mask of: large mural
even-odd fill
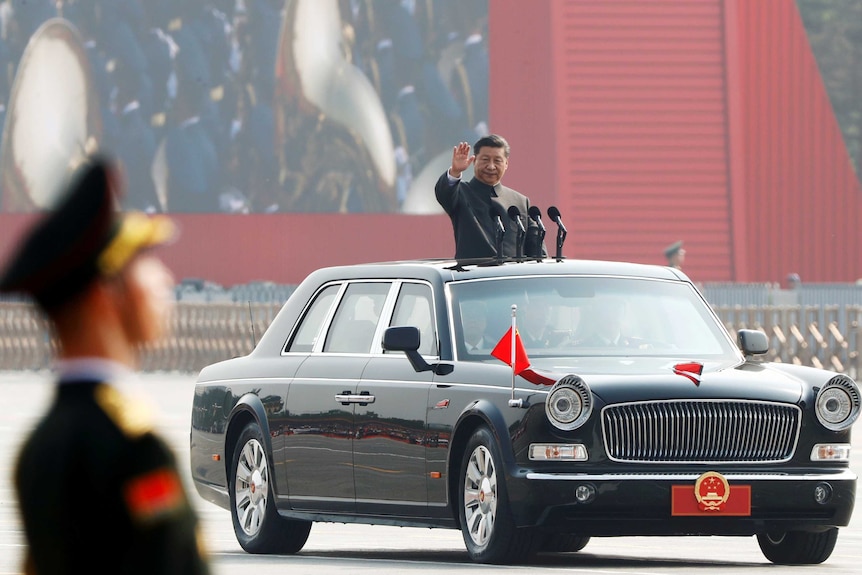
[[[0,3],[0,103],[4,116],[2,209],[21,213],[48,207],[75,165],[87,154],[102,153],[116,157],[127,186],[123,207],[151,212],[222,213],[441,213],[432,193],[434,182],[450,163],[452,147],[459,141],[473,141],[488,133],[488,0],[65,0],[7,0]]]

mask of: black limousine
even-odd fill
[[[856,477],[849,467],[851,427],[860,412],[860,389],[849,376],[825,370],[762,361],[770,343],[765,333],[749,329],[730,335],[692,282],[681,271],[659,266],[547,258],[536,261],[413,261],[334,267],[315,271],[292,294],[251,354],[206,367],[197,379],[192,412],[191,459],[193,479],[200,496],[229,510],[240,545],[251,553],[295,553],[303,547],[313,522],[347,522],[460,529],[472,560],[485,563],[521,563],[541,551],[577,551],[595,536],[676,535],[756,536],[765,557],[779,564],[813,564],[827,560],[854,507]]]

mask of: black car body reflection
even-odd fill
[[[231,511],[238,540],[250,552],[296,552],[304,545],[313,521],[335,521],[461,529],[471,558],[482,563],[520,562],[538,551],[577,551],[593,536],[638,535],[756,535],[765,556],[777,563],[820,563],[829,557],[840,527],[848,525],[854,504],[856,477],[849,469],[850,429],[860,410],[860,390],[849,377],[829,371],[760,361],[769,344],[763,332],[741,330],[734,342],[688,277],[670,268],[620,263],[548,260],[474,265],[445,261],[404,262],[327,268],[313,273],[296,289],[251,355],[209,366],[200,373],[193,406],[191,450],[194,483],[201,496]],[[504,360],[514,316],[529,366],[517,374]]]

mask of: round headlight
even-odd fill
[[[832,378],[819,392],[816,399],[816,415],[823,426],[833,431],[843,430],[851,426],[858,417],[860,409],[860,392],[855,383],[848,377],[842,375]]]
[[[546,399],[546,413],[551,423],[559,429],[567,431],[576,429],[584,424],[589,417],[592,410],[592,396],[588,386],[579,376],[567,375],[560,380],[553,386]]]

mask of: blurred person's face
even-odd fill
[[[621,332],[625,314],[625,306],[620,302],[601,302],[598,307],[595,320],[596,324],[595,328],[597,333],[601,336],[611,341],[615,341]]]
[[[492,186],[500,182],[508,166],[508,160],[505,155],[505,150],[501,147],[482,146],[478,151],[474,164],[474,175],[479,181]]]
[[[174,304],[174,281],[170,272],[160,259],[152,255],[144,254],[133,259],[122,273],[118,293],[118,305],[122,307],[120,316],[129,341],[134,344],[143,344],[152,343],[167,335]]]
[[[535,336],[540,335],[548,323],[550,315],[548,305],[542,302],[534,302],[524,307],[523,323],[526,330],[531,334]]]
[[[469,344],[476,344],[483,338],[486,325],[485,313],[474,308],[467,308],[462,311],[462,322],[465,342]]]

